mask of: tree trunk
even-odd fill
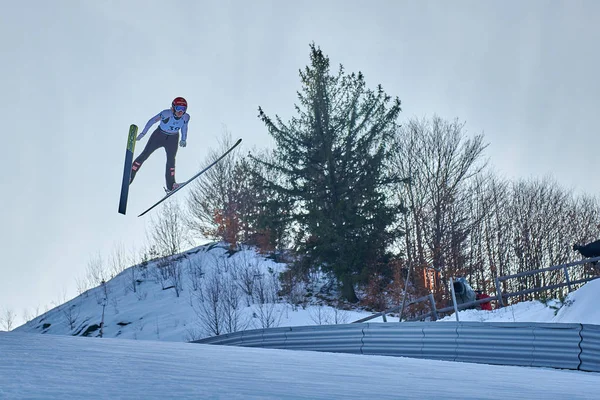
[[[351,277],[347,275],[344,275],[342,279],[342,297],[346,300],[351,303],[356,303],[359,301],[355,291],[353,283]]]

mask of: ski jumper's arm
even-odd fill
[[[141,139],[156,122],[160,121],[161,117],[161,113],[158,113],[158,114],[149,119],[147,123],[142,131],[138,137],[138,140]]]
[[[181,131],[182,137],[181,135],[181,140],[185,142],[187,138],[188,124],[190,117],[187,113],[183,115],[184,121],[182,128],[181,126]]]

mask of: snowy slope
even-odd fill
[[[249,348],[181,343],[190,339],[190,327],[199,329],[197,313],[192,305],[196,299],[190,279],[184,282],[180,297],[153,278],[151,271],[157,266],[151,262],[146,267],[146,276],[139,275],[140,283],[135,293],[131,291],[131,268],[107,283],[108,299],[105,303],[105,339],[73,337],[101,320],[102,287],[96,288],[11,332],[0,332],[0,399],[167,399],[366,399],[495,399],[499,398],[522,399],[597,399],[600,377],[598,373],[449,362],[419,359]],[[564,302],[524,302],[491,312],[470,310],[459,312],[460,321],[577,322],[600,325],[600,314],[596,305],[600,286],[600,279],[590,282],[568,296]],[[206,280],[216,270],[226,277],[248,265],[258,269],[257,280],[271,276],[283,267],[249,249],[230,255],[225,248],[205,246],[187,253],[178,261],[183,266],[195,260],[203,266]],[[369,314],[362,312],[337,312],[327,307],[310,306],[296,309],[284,302],[277,305],[279,312],[278,326],[309,325],[320,323],[350,322]],[[258,327],[260,320],[252,315],[260,311],[256,303],[240,307],[250,322],[248,327]],[[64,309],[79,309],[78,322],[70,329]],[[453,314],[440,322],[456,320]],[[95,329],[89,336],[98,336]]]
[[[259,254],[249,247],[232,254],[224,244],[214,244],[199,247],[176,257],[174,265],[181,272],[181,289],[178,297],[171,280],[162,281],[160,260],[150,262],[145,266],[138,265],[128,268],[106,283],[106,287],[96,287],[15,329],[16,332],[44,333],[61,335],[98,336],[104,310],[103,337],[147,340],[188,341],[214,335],[202,323],[201,303],[208,304],[208,287],[214,285],[213,277],[219,276],[225,284],[232,282],[237,288],[239,319],[237,330],[264,328],[265,306],[271,314],[271,326],[291,326],[338,323],[348,323],[371,314],[366,312],[336,310],[326,306],[310,305],[295,307],[275,295],[278,290],[277,276],[284,268],[285,264],[279,264]],[[246,286],[247,277],[251,277],[254,290],[253,296],[247,295],[241,288]],[[267,304],[262,304],[257,293],[261,289],[266,292]],[[131,290],[136,279],[136,291]]]

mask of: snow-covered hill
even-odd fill
[[[237,252],[230,251],[227,245],[218,243],[199,247],[176,256],[168,263],[164,260],[156,260],[128,268],[105,284],[90,290],[15,329],[16,332],[44,333],[61,335],[100,336],[100,323],[104,320],[102,337],[148,340],[188,341],[214,335],[218,331],[222,333],[247,329],[268,327],[342,323],[348,323],[369,315],[365,312],[339,310],[323,305],[316,305],[313,296],[310,305],[302,298],[304,289],[297,287],[294,299],[279,296],[280,288],[278,277],[285,267],[247,247]],[[305,304],[294,306],[292,302]]]
[[[324,278],[312,288],[297,287],[286,296],[281,296],[279,276],[286,264],[277,263],[249,247],[233,252],[225,244],[217,243],[198,247],[174,257],[170,261],[159,259],[128,268],[105,284],[92,289],[15,329],[16,332],[82,336],[99,336],[103,320],[102,337],[109,338],[170,341],[191,341],[216,334],[258,328],[323,324],[348,323],[369,316],[370,312],[340,310],[318,303],[319,291],[325,284]],[[569,295],[563,304],[554,299],[545,303],[537,301],[525,302],[492,311],[467,310],[459,312],[460,321],[563,322],[600,324],[600,309],[596,306],[597,295],[600,291],[600,280],[594,280]],[[455,315],[449,315],[439,321],[456,321]],[[381,317],[368,322],[383,322]],[[397,318],[388,317],[389,322],[397,321]]]

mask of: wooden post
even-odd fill
[[[454,288],[453,282],[453,278],[450,278],[450,284],[452,297],[453,301],[453,305],[457,322],[461,322],[459,320],[458,310],[456,302],[456,298]]]
[[[496,291],[498,300],[500,307],[504,307],[504,305],[502,295],[502,291],[500,281],[498,277],[497,276],[495,280],[496,284]]]
[[[571,285],[568,270],[566,266],[564,268],[565,279],[568,287],[569,294],[572,290]]]
[[[101,339],[103,336],[104,320],[105,308],[106,304],[104,302],[102,305],[102,317],[100,325],[100,329],[99,336]]]
[[[100,330],[99,335],[101,339],[103,336],[104,321],[105,313],[105,308],[107,304],[108,298],[106,283],[103,279],[101,283],[104,294],[104,297],[102,303],[102,316],[100,326]]]
[[[433,294],[434,293],[429,293],[429,298],[431,305],[432,314],[433,318],[433,321],[437,321],[438,317],[435,301]]]
[[[403,313],[405,305],[406,298],[407,296],[408,286],[412,270],[412,262],[410,262],[409,265],[408,275],[407,275],[405,283],[404,293],[399,317],[399,322],[402,322]]]

